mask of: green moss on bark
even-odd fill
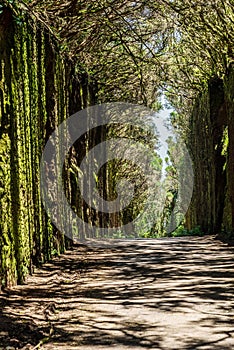
[[[189,142],[191,146],[191,153],[194,163],[195,179],[194,192],[192,200],[187,216],[187,227],[190,229],[199,225],[203,231],[209,233],[222,233],[224,238],[234,239],[234,223],[234,116],[234,70],[231,66],[223,80],[217,79],[212,79],[206,91],[198,97],[191,119]]]
[[[62,59],[54,39],[41,24],[34,19],[21,12],[20,23],[14,21],[11,11],[5,7],[0,15],[0,169],[0,287],[9,286],[24,282],[26,275],[33,270],[33,266],[49,260],[56,253],[62,253],[69,244],[68,240],[54,227],[44,210],[41,201],[39,169],[41,155],[46,142],[55,127],[59,124],[71,113],[87,105],[89,96],[87,85],[83,87],[70,64]],[[67,175],[66,196],[71,198],[71,186]],[[60,213],[62,220],[64,213]],[[57,171],[57,165],[54,170]]]

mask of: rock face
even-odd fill
[[[39,264],[51,258],[53,254],[61,253],[69,243],[53,226],[44,211],[41,203],[39,169],[40,158],[44,146],[53,129],[69,115],[85,107],[93,98],[87,77],[83,75],[77,76],[73,67],[67,59],[61,58],[56,41],[48,31],[39,23],[21,12],[18,19],[8,8],[2,8],[0,16],[0,59],[1,63],[0,76],[0,214],[0,287],[11,286],[17,282],[22,283],[35,264]],[[71,186],[67,185],[66,190],[69,198]]]
[[[195,182],[193,198],[187,216],[187,223],[188,229],[199,225],[203,231],[210,233],[219,233],[224,230],[224,235],[228,238],[233,238],[234,214],[234,110],[234,70],[232,66],[223,81],[219,78],[210,80],[208,87],[198,98],[192,114],[190,125],[189,145],[194,164]]]

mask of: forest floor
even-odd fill
[[[46,264],[41,269],[36,269],[34,275],[29,277],[26,285],[19,286],[0,294],[0,349],[89,350],[111,349],[118,350],[132,349],[191,350],[234,350],[234,249],[210,237],[185,237],[154,240],[127,240],[107,242],[104,246],[97,242],[92,244],[75,246],[74,249]]]

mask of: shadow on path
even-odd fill
[[[30,277],[27,285],[17,287],[0,296],[1,303],[0,322],[0,346],[12,346],[19,349],[32,349],[41,341],[41,349],[67,350],[80,349],[152,349],[175,350],[179,349],[194,350],[230,350],[234,349],[234,311],[233,307],[234,283],[234,270],[233,249],[209,237],[201,238],[188,238],[123,241],[110,242],[104,246],[96,242],[87,246],[78,245],[71,251],[43,267]]]

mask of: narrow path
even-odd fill
[[[34,276],[29,277],[27,285],[17,287],[0,296],[1,305],[0,320],[0,347],[12,346],[12,349],[74,350],[125,349],[198,350],[234,350],[234,249],[210,238],[182,238],[151,240],[117,241],[108,244],[104,247],[99,245],[78,246],[61,257],[35,271]]]

